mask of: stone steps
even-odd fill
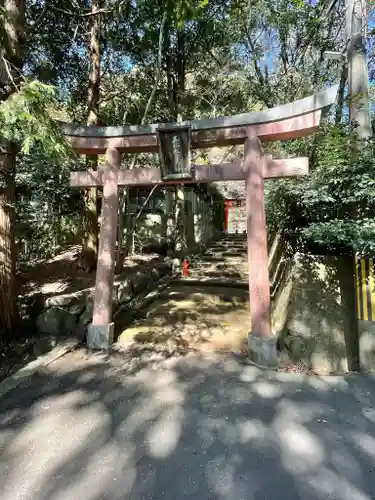
[[[193,260],[189,268],[189,273],[187,277],[182,280],[189,280],[194,282],[209,283],[213,285],[223,283],[240,284],[241,286],[248,283],[247,260],[247,256],[246,235],[224,235],[214,242],[211,247],[207,249],[206,253],[201,256],[197,260]]]

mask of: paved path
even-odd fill
[[[0,500],[120,500],[125,499],[266,500],[369,500],[375,498],[375,382],[360,376],[320,378],[265,371],[239,362],[229,357],[189,357],[172,359],[129,373],[130,365],[122,354],[112,355],[110,359],[74,352],[50,365],[48,370],[9,393],[0,400]]]

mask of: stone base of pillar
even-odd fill
[[[261,366],[266,367],[275,368],[278,364],[277,340],[276,336],[269,337],[259,336],[254,334],[250,332],[248,335],[248,351],[249,361]]]
[[[114,342],[114,323],[111,323],[107,325],[95,325],[91,324],[88,326],[87,339],[88,348],[92,349],[96,349],[107,350]]]

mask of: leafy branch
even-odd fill
[[[37,81],[32,81],[27,83],[23,83],[18,91],[13,93],[8,99],[0,103],[0,126],[3,138],[9,141],[17,143],[23,152],[27,154],[31,149],[37,145],[48,155],[54,157],[65,157],[72,156],[72,151],[65,140],[61,130],[56,121],[51,116],[51,109],[57,109],[56,91],[54,87],[43,84]]]

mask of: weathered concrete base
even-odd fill
[[[262,337],[254,334],[250,332],[248,335],[248,354],[250,360],[258,365],[268,367],[276,367],[278,364],[277,339],[275,336],[269,337]]]
[[[96,325],[90,324],[88,327],[87,340],[87,344],[90,349],[108,349],[114,342],[114,323],[110,323],[109,325]]]
[[[358,320],[359,339],[359,343],[360,365],[361,371],[375,373],[375,321],[368,321]]]
[[[302,362],[307,368],[319,373],[344,373],[350,369],[350,360],[356,348],[356,339],[350,328],[350,315],[347,308],[343,302],[343,288],[338,269],[346,266],[345,261],[341,263],[341,257],[304,254],[295,254],[294,259],[286,259],[277,266],[278,270],[275,274],[273,296],[271,305],[274,331],[280,332],[282,346],[288,353],[293,363]]]

